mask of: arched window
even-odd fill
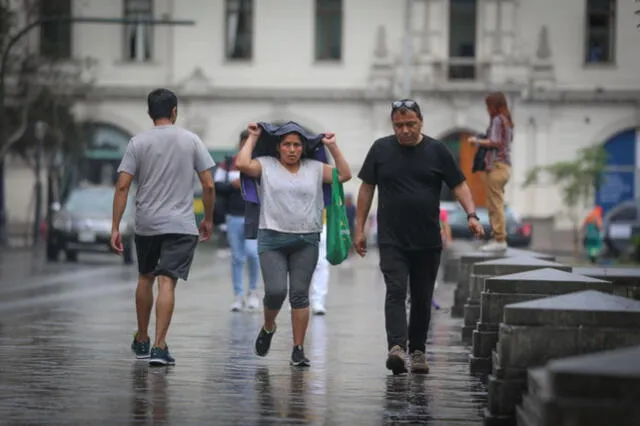
[[[471,189],[475,204],[479,207],[484,207],[486,200],[486,196],[484,184],[479,173],[472,173],[473,160],[477,148],[466,142],[469,137],[478,133],[471,130],[463,129],[458,129],[453,131],[446,136],[442,137],[441,141],[447,145],[459,165],[467,180],[467,183]],[[454,201],[455,197],[452,191],[443,183],[441,194],[441,200],[446,201]]]
[[[116,171],[128,144],[132,136],[129,132],[115,125],[99,122],[87,122],[83,126],[85,141],[85,153],[80,174],[80,181],[86,180],[94,184],[112,184],[116,178]]]
[[[607,156],[607,164],[596,193],[595,203],[602,207],[605,213],[623,201],[639,198],[640,167],[638,147],[640,143],[640,129],[627,129],[616,134],[603,143]]]

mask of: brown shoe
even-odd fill
[[[386,368],[392,371],[394,375],[397,375],[407,373],[406,362],[406,351],[400,346],[396,345],[389,351],[386,363]]]
[[[417,350],[411,353],[411,372],[419,374],[425,374],[429,373],[429,367],[427,362],[425,353],[421,351]]]

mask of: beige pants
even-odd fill
[[[505,163],[499,162],[493,162],[492,169],[484,174],[484,181],[486,188],[486,196],[487,206],[493,237],[497,242],[502,242],[506,241],[506,226],[504,206],[504,192],[506,184],[510,177],[511,171],[511,167]]]

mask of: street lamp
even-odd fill
[[[7,69],[7,61],[9,54],[18,41],[19,41],[34,28],[40,27],[44,24],[61,22],[78,23],[105,24],[114,24],[118,25],[129,24],[163,25],[170,26],[191,26],[195,25],[195,21],[191,20],[167,20],[116,18],[90,17],[55,16],[38,19],[30,23],[21,29],[7,41],[6,47],[2,54],[0,66],[0,148],[6,142],[7,136],[7,127],[4,123],[5,117],[5,80]],[[4,246],[7,242],[4,180],[4,158],[0,156],[0,246]]]

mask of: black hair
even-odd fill
[[[152,120],[156,121],[163,118],[171,118],[173,109],[177,108],[178,100],[176,95],[171,90],[160,88],[149,93],[148,98],[148,113]]]

